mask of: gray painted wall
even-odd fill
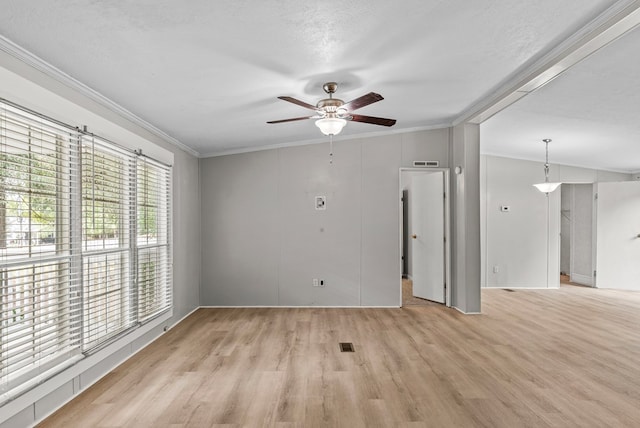
[[[337,306],[398,306],[400,301],[399,168],[412,166],[412,160],[438,160],[443,168],[449,165],[449,129],[434,130],[334,142],[334,164],[329,166],[328,144],[308,145],[204,159],[200,160],[202,219],[202,271],[201,304],[216,306],[250,305]],[[322,195],[327,197],[327,210],[314,210],[314,197]],[[325,287],[312,287],[312,278],[325,279]]]
[[[199,165],[198,158],[175,148],[170,149],[174,154],[173,177],[173,276],[174,298],[174,313],[171,324],[180,320],[199,306],[200,266],[200,259],[198,255],[200,251],[200,235]]]
[[[453,172],[451,176],[451,232],[452,242],[451,249],[452,305],[467,313],[479,313],[481,309],[481,297],[480,293],[481,275],[480,189],[480,142],[479,125],[473,124],[461,124],[455,126],[452,130],[450,149],[450,156]],[[454,168],[460,168],[457,173]]]

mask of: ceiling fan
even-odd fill
[[[373,92],[367,94],[346,103],[342,100],[332,97],[336,91],[338,86],[337,82],[328,82],[323,85],[324,90],[330,97],[318,101],[315,106],[291,97],[285,96],[279,96],[278,98],[311,110],[315,111],[315,115],[266,122],[270,124],[297,121],[309,119],[317,119],[315,123],[324,135],[335,135],[339,134],[348,121],[360,122],[390,127],[396,123],[395,119],[382,118],[355,114],[351,112],[368,105],[383,100],[382,96]]]

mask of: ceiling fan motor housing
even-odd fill
[[[319,101],[316,105],[317,108],[326,112],[327,113],[335,113],[338,109],[340,107],[344,104],[343,100],[330,98],[326,98],[328,99],[323,99]]]

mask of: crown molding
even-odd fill
[[[554,48],[542,55],[520,71],[515,73],[503,83],[463,111],[454,121],[454,125],[466,122],[481,123],[525,96],[531,93],[557,77],[573,66],[609,44],[633,29],[640,24],[640,0],[620,0]]]
[[[268,150],[309,145],[325,143],[329,141],[328,137],[317,138],[292,142],[272,144],[256,147],[245,147],[234,149],[228,149],[203,153],[199,156],[202,158],[216,157],[230,155],[247,153]],[[453,125],[448,122],[430,125],[408,128],[403,128],[391,130],[377,131],[347,135],[341,135],[338,137],[334,137],[334,144],[343,141],[366,138],[371,138],[390,135],[403,134],[414,132],[439,129],[448,128]]]
[[[550,167],[560,167],[564,166],[569,167],[585,169],[596,171],[608,172],[633,175],[640,172],[640,171],[634,172],[623,169],[596,167],[592,165],[570,163],[554,162],[550,162]],[[538,158],[523,156],[519,156],[507,155],[503,153],[487,152],[482,151],[479,155],[483,156],[498,157],[500,158],[517,160],[534,162],[544,166],[544,161]]]
[[[121,117],[158,137],[170,144],[175,146],[197,157],[200,157],[200,153],[146,121],[142,119],[103,95],[30,52],[19,46],[10,40],[0,34],[0,50],[42,73],[52,79],[70,88]]]

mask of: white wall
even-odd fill
[[[481,159],[482,231],[482,287],[533,288],[554,288],[560,286],[558,277],[560,258],[560,192],[551,193],[548,197],[536,190],[532,185],[544,180],[543,163],[494,156],[482,155]],[[551,165],[550,181],[586,183],[602,181],[617,181],[630,180],[632,175],[560,165]],[[510,212],[499,211],[502,205],[510,206]],[[493,272],[496,265],[498,272]]]
[[[201,300],[202,305],[387,306],[399,306],[400,298],[399,168],[412,166],[412,160],[438,160],[443,168],[449,164],[449,129],[433,130],[361,139],[334,141],[334,165],[328,164],[328,144],[308,145],[203,159],[200,163],[202,198],[202,277]],[[313,202],[316,195],[327,196],[327,211],[315,211]],[[312,288],[312,278],[325,279],[326,287]]]
[[[180,149],[67,86],[6,53],[0,50],[0,97],[73,125],[87,125],[92,132],[130,147],[140,148],[148,155],[173,164],[173,181],[174,199],[173,203],[174,305],[172,313],[155,320],[138,329],[2,406],[0,410],[0,427],[30,426],[76,395],[108,372],[115,366],[162,334],[164,328],[174,324],[198,306],[200,274],[200,261],[198,256],[200,249],[200,226],[198,158]]]

